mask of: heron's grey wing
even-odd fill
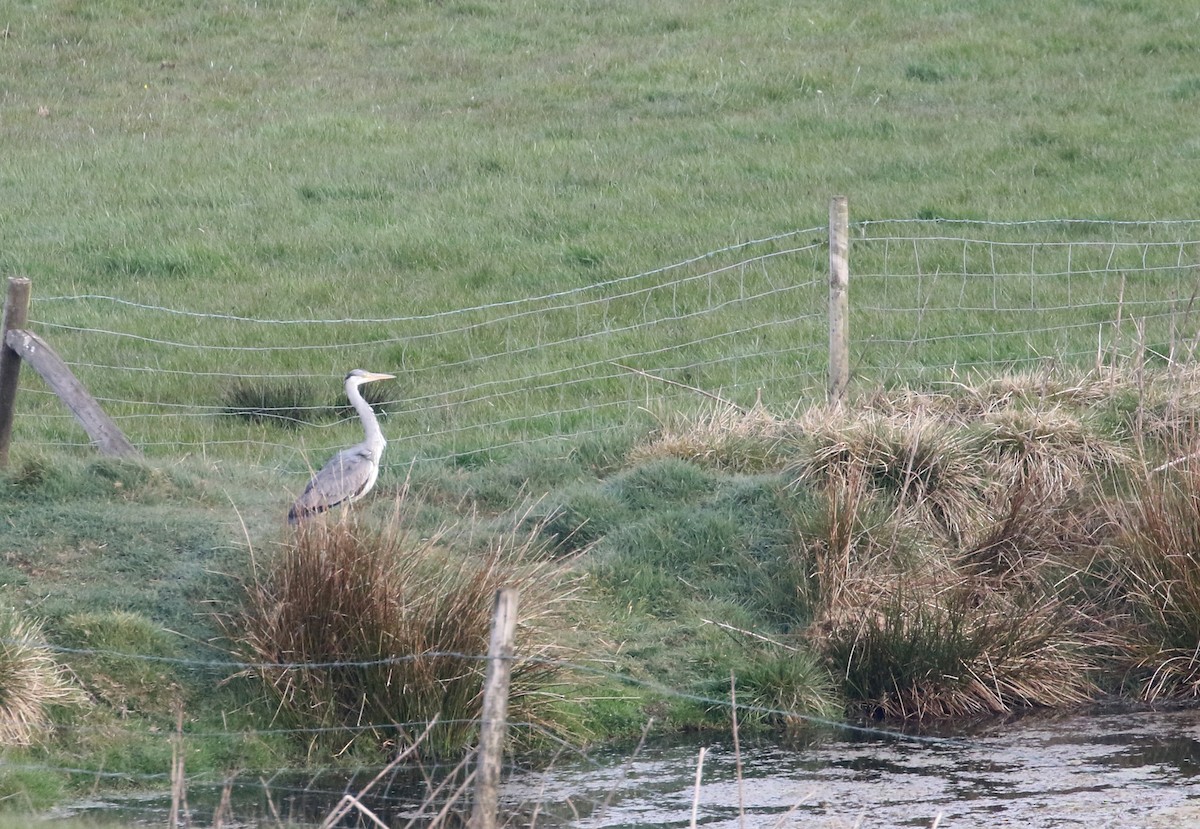
[[[289,511],[289,521],[293,522],[306,515],[322,512],[362,494],[374,480],[376,466],[371,451],[364,446],[360,445],[339,452],[315,475]]]

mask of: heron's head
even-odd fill
[[[361,385],[370,382],[389,379],[394,379],[396,375],[372,372],[361,369],[354,369],[346,375],[346,382],[356,385]]]

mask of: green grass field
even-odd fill
[[[137,443],[169,456],[173,443],[219,455],[224,442],[274,465],[317,462],[264,450],[273,432],[226,428],[193,411],[220,411],[233,376],[307,379],[301,403],[325,407],[337,400],[335,379],[355,364],[401,373],[399,435],[433,435],[407,455],[444,455],[538,434],[587,430],[599,398],[636,399],[644,384],[610,366],[568,383],[553,372],[673,342],[738,314],[740,327],[820,312],[821,291],[802,291],[720,316],[630,333],[624,349],[538,348],[630,308],[604,306],[525,316],[482,328],[467,314],[453,335],[420,317],[605,284],[750,239],[824,225],[829,195],[849,194],[854,219],[945,217],[997,220],[1190,218],[1197,141],[1186,113],[1199,94],[1189,13],[1168,4],[1093,3],[1016,10],[981,4],[848,5],[834,10],[778,5],[572,3],[555,9],[482,3],[184,4],[147,11],[135,3],[18,5],[6,30],[5,147],[0,173],[5,200],[0,269],[35,280],[34,318],[50,324],[118,330],[123,337],[48,331],[97,396],[189,408],[189,416],[130,424]],[[751,403],[758,387],[777,407],[821,387],[820,323],[808,329],[697,350],[685,358],[713,368],[670,377]],[[940,366],[1092,348],[1088,331],[1076,343],[1046,335],[1002,349],[962,341],[928,360]],[[545,385],[474,403],[461,391],[514,368],[469,362],[499,345],[532,348],[514,361]],[[269,320],[386,320],[338,326],[261,325],[136,312],[110,303],[47,303],[45,298],[92,293],[187,312]],[[497,422],[545,411],[574,413],[476,439],[455,440],[455,414],[481,420],[480,407],[497,407]],[[887,343],[947,329],[864,310],[859,329]],[[28,442],[78,442],[70,421],[43,399]],[[820,280],[820,251],[759,268],[770,282]],[[779,354],[735,374],[719,362],[731,349]],[[895,367],[866,346],[857,364],[869,384]],[[673,310],[674,291],[659,291],[646,307],[663,315]],[[920,289],[903,286],[901,304],[923,303]],[[600,416],[605,423],[635,416],[628,406]],[[1110,282],[1102,315],[1112,318],[1116,289]],[[317,455],[343,438],[313,441]]]
[[[222,651],[211,613],[236,599],[248,556],[276,549],[289,500],[331,449],[360,439],[341,406],[339,377],[355,366],[398,374],[384,399],[390,453],[368,516],[384,517],[407,479],[417,528],[454,524],[471,540],[532,509],[577,541],[610,542],[595,564],[602,607],[581,621],[626,644],[621,670],[720,697],[735,666],[764,705],[820,709],[825,702],[778,690],[818,683],[809,664],[758,653],[728,662],[728,630],[695,624],[706,613],[741,629],[788,626],[785,552],[797,517],[766,449],[754,441],[731,448],[738,468],[631,462],[629,451],[713,403],[692,388],[784,415],[820,399],[824,381],[824,229],[830,195],[848,194],[853,222],[881,222],[853,245],[856,392],[965,379],[1060,359],[1084,369],[1103,358],[1153,365],[1194,334],[1195,226],[1147,223],[1196,219],[1200,32],[1197,11],[1179,2],[843,2],[526,2],[383,0],[158,3],[15,0],[0,18],[0,271],[33,279],[31,319],[147,455],[143,462],[99,460],[72,419],[26,368],[0,527],[0,598],[45,621],[49,641],[67,648],[148,649],[152,655],[204,659]],[[165,772],[171,700],[183,699],[203,732],[260,716],[241,685],[212,694],[213,671],[87,662],[78,667],[103,705],[87,719],[95,735],[31,755],[59,766]],[[204,743],[201,769],[294,764],[295,746],[269,735],[246,744]],[[593,729],[627,733],[643,712],[632,702],[588,712]],[[10,775],[30,806],[60,799],[69,786]],[[963,243],[983,229],[937,219],[1048,223],[987,230],[1016,247]],[[698,601],[646,550],[703,580],[708,595]],[[677,701],[668,723],[712,723],[712,712]],[[1116,392],[1100,406],[1112,421],[1136,407]],[[295,423],[229,416],[259,407],[286,413]],[[111,737],[121,716],[133,716],[133,732]]]

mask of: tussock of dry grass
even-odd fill
[[[1007,712],[1019,708],[1081,704],[1095,694],[1096,638],[1092,621],[1059,594],[1053,583],[1070,566],[1062,567],[1088,539],[1077,527],[1059,536],[1070,522],[1058,514],[1059,504],[1043,497],[1028,483],[1010,489],[1007,510],[977,520],[978,542],[969,548],[955,542],[928,512],[923,522],[913,520],[914,510],[897,510],[895,491],[881,487],[860,455],[847,462],[848,449],[844,443],[835,462],[807,468],[801,480],[820,481],[826,508],[823,525],[809,528],[797,553],[807,561],[817,593],[808,597],[815,611],[807,636],[834,676],[841,678],[847,699],[881,717],[924,718]],[[983,503],[981,487],[972,495]]]
[[[1128,470],[1134,460],[1131,453],[1090,425],[1079,415],[1056,406],[1042,409],[1011,409],[990,413],[983,421],[984,437],[982,442],[988,460],[995,464],[995,476],[1005,484],[1026,485],[1054,500],[1062,500],[1070,494],[1085,491],[1100,476]]]
[[[920,390],[905,388],[876,392],[867,399],[866,406],[886,416],[904,416],[920,410],[963,426],[975,422],[989,415],[1014,409],[1035,409],[1059,406],[1070,408],[1090,408],[1108,404],[1117,395],[1132,388],[1135,381],[1125,372],[1083,373],[1049,368],[942,384],[938,391]]]
[[[1162,401],[1157,405],[1146,407],[1142,419],[1141,435],[1145,446],[1159,449],[1163,456],[1163,463],[1169,464],[1196,451],[1197,445],[1195,438],[1200,431],[1200,400],[1171,399]]]
[[[971,545],[963,547],[958,557],[961,566],[974,569],[981,575],[1002,580],[1038,580],[1046,570],[1071,571],[1084,566],[1099,542],[1097,522],[1092,509],[1085,509],[1077,504],[1066,505],[1025,481],[1013,484],[1006,493],[1007,501]]]
[[[793,426],[789,421],[773,416],[759,402],[748,410],[729,404],[719,404],[692,417],[678,416],[659,430],[651,441],[636,447],[631,452],[627,462],[634,465],[665,457],[672,457],[734,472],[754,472],[776,468],[781,464],[778,448],[781,441],[788,436]]]
[[[392,739],[384,723],[402,731],[439,715],[441,724],[432,741],[438,749],[453,749],[469,739],[478,715],[494,596],[502,585],[520,590],[520,624],[510,706],[514,716],[534,723],[545,719],[543,691],[558,681],[555,667],[545,659],[551,639],[543,634],[543,626],[572,589],[561,568],[542,553],[537,532],[504,534],[469,556],[456,551],[441,537],[418,537],[407,532],[398,518],[380,529],[345,519],[305,523],[268,562],[259,565],[247,590],[243,610],[226,623],[244,658],[256,664],[247,672],[259,676],[277,698],[281,710],[311,721],[347,726],[374,723],[376,739]]]
[[[1087,621],[1038,580],[998,578],[932,544],[903,556],[869,542],[860,529],[862,518],[853,513],[864,508],[861,490],[830,488],[828,537],[812,543],[819,594],[816,615],[808,630],[809,642],[824,656],[831,673],[842,679],[848,700],[882,717],[923,718],[1007,712],[1017,708],[1067,705],[1085,702],[1096,691],[1091,677],[1096,668]],[[1019,559],[1026,573],[1039,564]],[[871,536],[887,535],[876,528]]]
[[[1003,386],[1004,404],[981,406],[972,418],[965,418],[951,395],[907,393],[893,396],[889,405],[880,410],[814,407],[793,418],[774,417],[757,406],[749,412],[727,406],[666,428],[630,455],[632,464],[667,455],[735,471],[781,469],[796,487],[821,488],[839,480],[838,487],[853,479],[870,491],[882,495],[899,519],[919,527],[938,527],[951,543],[970,549],[986,545],[997,524],[1011,513],[1012,490],[1032,489],[1035,500],[1058,504],[1091,491],[1099,475],[1126,474],[1133,462],[1133,455],[1086,418],[1060,406],[1031,407],[1013,404],[1012,392]],[[1086,396],[1086,386],[1060,384],[1059,392]]]
[[[1049,370],[947,385],[935,393],[904,390],[876,394],[864,408],[818,406],[786,419],[762,411],[718,410],[663,432],[641,451],[648,457],[660,452],[734,470],[745,468],[745,446],[756,446],[754,469],[778,469],[793,489],[817,497],[825,507],[802,520],[794,552],[798,602],[813,613],[807,636],[833,675],[842,677],[847,698],[888,717],[945,716],[1081,703],[1095,694],[1099,665],[1131,664],[1147,699],[1200,696],[1200,394],[1191,390],[1200,372],[1176,366],[1164,374],[1118,367],[1080,374]],[[1140,480],[1123,502],[1108,493]]]
[[[832,481],[859,478],[866,487],[884,495],[901,519],[938,527],[952,539],[960,539],[986,517],[985,490],[988,482],[978,462],[975,436],[931,416],[919,413],[903,419],[882,418],[868,413],[836,419],[822,419],[814,423],[804,438],[806,446],[786,472],[796,486],[822,486]]]
[[[1070,610],[1056,598],[978,588],[964,578],[923,581],[897,576],[874,580],[869,589],[855,591],[865,602],[852,613],[844,606],[841,624],[826,627],[824,635],[814,643],[842,677],[850,700],[881,717],[919,719],[1008,712],[1018,708],[1068,706],[1091,700],[1096,690],[1090,678],[1097,665],[1087,654],[1085,638],[1072,627]]]
[[[47,647],[39,624],[24,618],[11,608],[0,606],[0,746],[27,746],[49,731],[52,725],[51,710],[59,705],[77,707],[87,704],[87,697],[74,683],[67,669],[58,662]]]
[[[1141,694],[1146,700],[1200,698],[1200,464],[1194,459],[1163,474],[1150,477],[1135,486],[1127,499],[1111,506],[1111,520],[1120,529],[1115,544],[1128,598],[1140,627],[1132,635],[1133,670],[1141,677]]]
[[[1132,379],[1124,373],[1071,373],[1050,369],[1005,375],[985,379],[975,386],[964,386],[964,398],[979,400],[981,413],[995,412],[1003,409],[1048,406],[1066,406],[1088,408],[1102,404],[1112,399],[1115,393],[1128,387]]]

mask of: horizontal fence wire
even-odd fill
[[[770,408],[822,401],[828,357],[827,303],[828,245],[826,228],[807,228],[721,248],[672,265],[545,294],[464,307],[360,318],[254,318],[233,312],[166,307],[116,295],[34,295],[30,325],[48,339],[134,443],[151,454],[230,451],[285,473],[301,477],[333,448],[356,440],[354,419],[341,398],[340,377],[360,366],[399,375],[381,407],[394,462],[491,452],[518,445],[598,435],[711,401],[702,392],[744,407],[760,400]],[[1190,359],[1198,334],[1195,303],[1200,257],[1200,222],[884,220],[851,225],[850,356],[853,383],[859,388],[939,382],[1061,365],[1087,369],[1136,352],[1161,363]],[[46,446],[83,447],[88,442],[50,393],[26,379],[22,440]]]
[[[444,457],[615,429],[690,395],[686,387],[720,390],[723,395],[748,405],[763,386],[795,399],[820,380],[816,333],[823,324],[819,262],[824,254],[819,231],[808,229],[735,245],[656,270],[543,295],[469,307],[384,317],[333,319],[264,319],[148,304],[122,297],[82,294],[34,297],[30,326],[49,340],[134,444],[151,453],[251,446],[263,462],[300,475],[357,427],[341,396],[340,378],[351,368],[362,367],[399,375],[390,399],[379,400],[393,456]],[[25,439],[49,445],[74,446],[87,443],[50,393],[28,379],[22,402],[42,427]],[[280,440],[279,428],[302,428],[301,441]],[[274,452],[303,442],[289,459]]]

